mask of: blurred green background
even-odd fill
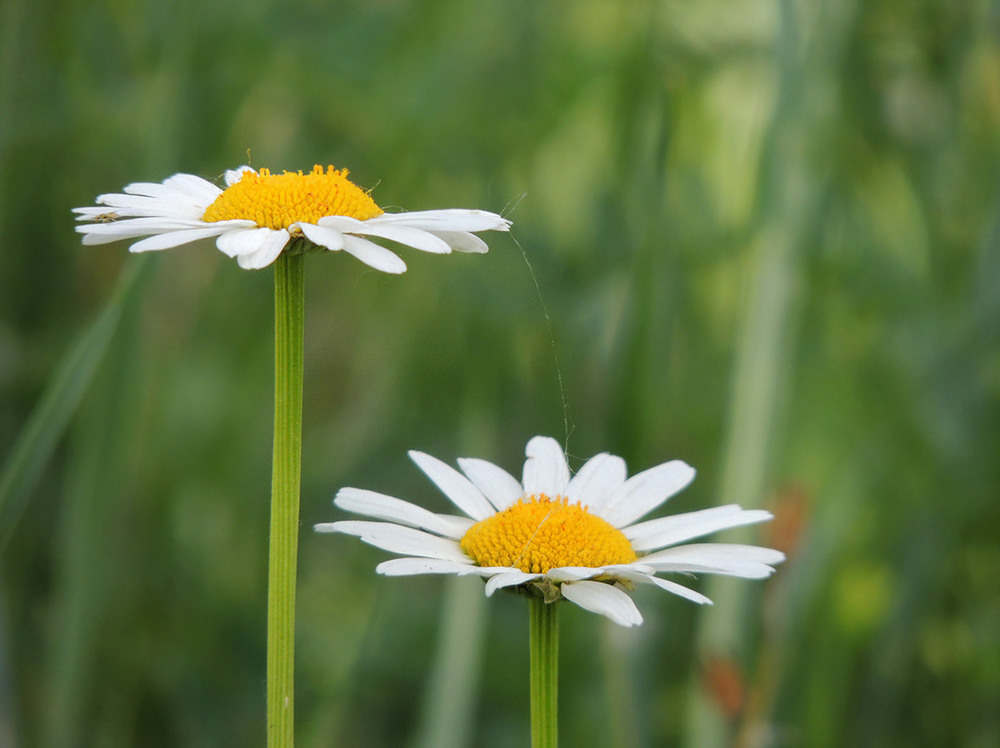
[[[272,393],[272,271],[244,272],[207,242],[152,256],[128,255],[124,244],[82,248],[69,210],[134,181],[159,181],[180,170],[212,178],[242,163],[293,170],[334,163],[388,208],[482,207],[513,219],[513,238],[494,233],[489,255],[440,257],[404,250],[405,276],[384,276],[343,255],[310,256],[307,263],[305,419],[297,666],[297,741],[302,746],[507,746],[528,744],[527,605],[511,594],[484,600],[479,581],[375,577],[383,553],[347,537],[315,535],[310,526],[344,516],[329,503],[340,485],[369,487],[445,511],[446,502],[404,455],[412,447],[448,460],[479,455],[519,472],[526,441],[537,432],[567,440],[573,465],[601,450],[624,455],[632,472],[678,457],[697,467],[698,480],[667,507],[682,512],[731,501],[776,512],[776,522],[740,536],[786,549],[790,559],[768,583],[697,584],[718,603],[708,610],[645,588],[635,594],[646,624],[626,631],[568,605],[562,613],[561,734],[564,746],[995,746],[1000,744],[1000,14],[998,3],[932,0],[580,2],[267,2],[4,0],[0,10],[0,746],[250,746],[263,744],[266,568]]]

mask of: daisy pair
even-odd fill
[[[626,627],[642,623],[642,617],[628,593],[639,584],[652,585],[700,604],[712,603],[705,595],[658,574],[717,574],[754,579],[767,578],[785,557],[777,550],[748,545],[687,542],[722,530],[771,520],[769,511],[743,509],[735,504],[647,520],[639,520],[689,484],[696,472],[681,460],[664,463],[628,478],[624,459],[604,452],[590,458],[573,477],[558,441],[538,435],[528,442],[521,481],[487,460],[459,458],[460,471],[427,454],[411,450],[409,456],[464,516],[434,513],[410,502],[364,489],[343,488],[333,502],[342,509],[381,521],[348,520],[316,525],[317,531],[346,533],[379,548],[403,555],[380,563],[375,571],[392,576],[423,574],[476,575],[485,578],[487,596],[502,588],[525,587],[550,602],[563,598]]]
[[[225,191],[201,177],[179,173],[160,183],[134,183],[125,187],[123,194],[103,194],[96,199],[97,206],[76,208],[77,220],[88,222],[76,227],[86,245],[145,237],[129,246],[132,252],[163,250],[215,236],[218,249],[236,260],[243,269],[259,269],[269,266],[290,243],[298,239],[315,248],[347,252],[373,268],[388,273],[403,273],[407,266],[397,254],[370,239],[388,240],[430,253],[446,254],[453,251],[483,253],[489,248],[474,232],[491,230],[508,231],[511,222],[489,211],[454,209],[385,214],[368,193],[347,179],[348,171],[316,166],[310,174],[296,173],[271,174],[267,169],[256,171],[246,166],[224,173]]]

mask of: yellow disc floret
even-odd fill
[[[598,567],[635,561],[637,557],[629,542],[622,532],[603,519],[590,513],[578,503],[570,505],[565,497],[548,498],[544,493],[523,498],[500,512],[472,526],[460,541],[461,548],[481,566],[515,567],[529,573],[547,573],[550,569],[567,566]]]
[[[347,179],[348,170],[337,170],[331,165],[325,171],[317,164],[309,174],[286,172],[275,176],[267,169],[261,169],[259,173],[245,170],[241,179],[223,192],[207,209],[203,217],[203,221],[210,222],[234,219],[250,219],[259,226],[274,229],[289,228],[293,223],[302,222],[314,224],[321,218],[328,216],[346,216],[365,221],[383,213],[368,193]]]

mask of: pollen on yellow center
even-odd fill
[[[315,165],[311,173],[291,172],[275,175],[265,168],[258,173],[245,170],[241,179],[223,192],[206,210],[202,220],[209,222],[236,219],[252,219],[258,226],[274,229],[286,229],[295,222],[314,223],[325,216],[348,216],[362,221],[381,215],[382,211],[365,191],[347,179],[348,171]]]
[[[472,526],[460,541],[461,548],[481,566],[515,567],[529,573],[546,573],[553,568],[569,566],[596,567],[635,561],[637,557],[629,542],[622,532],[603,519],[590,513],[578,503],[570,505],[565,497],[550,498],[545,493],[522,498],[504,510]]]

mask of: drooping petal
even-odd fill
[[[335,229],[307,223],[299,223],[298,225],[307,238],[315,244],[332,251],[338,251],[344,249],[345,243],[343,234]]]
[[[764,510],[744,510],[739,505],[733,504],[654,519],[622,529],[623,534],[632,544],[634,551],[645,551],[677,544],[722,530],[753,524],[769,520],[774,516]]]
[[[267,228],[253,228],[251,229],[238,229],[227,231],[219,236],[216,242],[217,248],[231,258],[249,254],[259,251],[273,231]]]
[[[626,480],[627,471],[625,462],[622,458],[606,453],[599,453],[585,462],[577,473],[570,481],[567,487],[567,495],[570,503],[579,502],[593,513],[599,513],[602,508]]]
[[[549,570],[546,574],[547,577],[556,582],[565,582],[576,581],[593,578],[601,574],[605,571],[603,568],[579,567],[557,567]]]
[[[507,587],[515,586],[540,578],[544,575],[528,573],[514,569],[511,570],[498,573],[488,579],[485,591],[487,596],[492,596],[493,593],[499,589]]]
[[[237,260],[241,268],[248,269],[261,269],[270,265],[275,261],[289,241],[290,236],[286,229],[272,230],[267,229],[270,233],[264,237],[264,240],[256,251],[238,256]]]
[[[430,232],[444,241],[455,251],[466,253],[487,253],[489,248],[486,242],[474,234],[462,231],[434,231]]]
[[[642,557],[641,562],[660,571],[669,572],[712,573],[748,578],[766,578],[774,572],[772,565],[784,561],[785,555],[779,551],[762,547],[734,544],[709,543],[678,546],[658,551]]]
[[[364,263],[377,270],[388,273],[397,274],[405,272],[406,268],[405,262],[393,252],[379,245],[361,238],[348,235],[344,235],[344,250]]]
[[[600,582],[588,581],[565,583],[560,587],[563,597],[586,610],[604,615],[617,624],[628,627],[641,624],[643,619],[629,595],[612,585]]]
[[[511,222],[494,213],[481,210],[445,209],[441,210],[418,211],[399,213],[387,213],[368,220],[369,224],[402,224],[429,231],[450,231],[473,232],[492,230],[508,231]]]
[[[671,593],[699,604],[711,605],[712,601],[708,597],[675,582],[657,577],[651,573],[646,573],[633,569],[623,569],[614,571],[614,575],[635,583],[654,585]]]
[[[178,230],[154,235],[133,244],[129,247],[129,251],[135,253],[149,251],[165,250],[202,239],[216,236],[225,231],[226,227],[211,226],[206,228]]]
[[[387,560],[377,565],[376,572],[388,576],[403,576],[427,574],[456,574],[461,575],[476,574],[481,571],[480,567],[474,566],[471,560],[464,563],[450,560],[412,557],[404,557]]]
[[[428,231],[404,225],[382,224],[373,224],[369,221],[357,221],[358,226],[349,232],[353,234],[372,236],[390,240],[425,252],[441,254],[449,254],[452,250],[451,246],[441,238]]]
[[[436,514],[416,505],[394,497],[368,490],[348,487],[340,489],[335,497],[334,504],[340,508],[356,514],[363,514],[377,519],[399,523],[429,531],[456,540],[460,539],[474,523],[472,519]]]
[[[624,527],[655,508],[688,485],[694,479],[695,470],[678,459],[646,470],[631,477],[619,488],[598,514],[615,527]]]
[[[465,476],[445,463],[427,454],[415,450],[408,453],[410,457],[417,465],[459,509],[475,520],[480,521],[496,513],[494,508],[480,490]]]
[[[462,470],[467,476],[498,511],[502,510],[512,503],[524,496],[524,490],[520,483],[505,470],[494,464],[485,460],[474,458],[461,458],[457,461]]]
[[[349,520],[330,523],[317,524],[314,528],[317,532],[338,532],[357,536],[364,542],[387,551],[408,555],[447,560],[463,563],[469,560],[467,555],[462,552],[457,542],[418,530],[389,523]]]
[[[562,448],[556,440],[549,437],[536,436],[529,441],[525,451],[527,457],[523,470],[523,487],[527,495],[547,494],[551,498],[564,495],[569,481],[569,469]]]

